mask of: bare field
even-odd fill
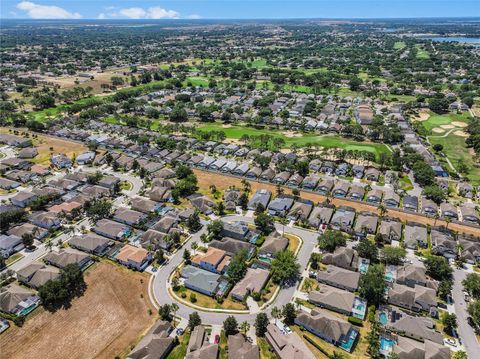
[[[43,311],[28,319],[22,328],[13,327],[0,336],[0,345],[3,358],[18,359],[31,357],[55,359],[112,358],[118,355],[124,357],[154,322],[154,315],[149,315],[148,310],[155,311],[148,298],[148,274],[133,272],[111,263],[102,261],[86,272],[85,279],[88,286],[84,295],[74,300],[71,307],[67,310],[60,310],[54,313]]]
[[[213,183],[219,191],[227,189],[231,186],[235,186],[241,189],[243,186],[240,179],[216,173],[212,173],[199,170],[193,170],[197,176],[200,192],[207,194],[211,193],[209,188]],[[412,213],[405,212],[398,210],[388,209],[386,216],[397,218],[403,221],[407,221],[440,226],[447,226],[446,222],[441,220],[437,220]],[[357,212],[362,211],[378,213],[378,209],[375,207],[363,202],[355,202],[343,199],[335,198],[330,201],[337,206],[348,206],[354,208]],[[449,223],[448,228],[452,230],[467,234],[480,235],[480,229],[460,224],[453,223]],[[303,199],[307,199],[316,203],[325,201],[326,197],[315,193],[300,191],[300,195]],[[275,185],[250,181],[252,192],[253,193],[258,189],[268,189],[275,195],[276,189]],[[284,194],[290,194],[291,190],[284,187]]]

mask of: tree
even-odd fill
[[[447,112],[448,112],[449,102],[446,98],[431,98],[429,102],[429,109],[438,114],[443,114]]]
[[[186,122],[188,119],[188,115],[186,111],[182,106],[178,105],[176,105],[170,113],[169,117],[172,122]]]
[[[465,351],[460,350],[460,351],[455,352],[453,356],[453,359],[468,359],[468,356]]]
[[[161,305],[158,311],[160,318],[165,321],[169,321],[172,319],[171,312],[172,307],[168,304]]]
[[[177,178],[180,179],[184,179],[192,175],[194,175],[194,173],[191,168],[185,165],[178,165],[180,166],[176,167],[175,173]]]
[[[367,239],[363,239],[359,243],[356,247],[357,252],[360,257],[368,259],[373,262],[377,261],[378,257],[378,250],[375,244]]]
[[[194,233],[200,230],[202,227],[198,210],[197,210],[187,219],[186,224],[187,228],[192,232],[194,232]]]
[[[250,329],[250,324],[246,321],[245,321],[241,323],[239,327],[240,332],[244,334],[246,336],[247,333]]]
[[[479,275],[475,273],[468,273],[466,277],[462,282],[463,285],[465,290],[475,299],[480,299],[480,275]]]
[[[245,192],[241,194],[238,200],[238,203],[242,210],[247,210],[248,208],[248,196]]]
[[[437,204],[439,204],[443,202],[446,198],[446,194],[438,185],[434,184],[435,185],[431,185],[424,188],[423,193],[426,198],[430,199]]]
[[[371,329],[367,335],[368,348],[367,351],[371,358],[376,359],[380,358],[381,357],[380,352],[380,343],[379,328],[378,321],[377,323],[376,321],[372,323]]]
[[[444,327],[444,332],[450,335],[452,335],[453,334],[453,330],[456,329],[457,325],[457,318],[455,314],[451,314],[447,312],[444,312],[441,317],[441,321]]]
[[[443,149],[443,145],[439,144],[435,144],[432,146],[435,152],[437,152],[437,153],[442,151]]]
[[[196,326],[201,325],[202,322],[198,312],[194,312],[190,314],[189,317],[188,325],[191,330],[193,330]]]
[[[377,306],[383,301],[386,287],[386,284],[384,276],[384,266],[381,264],[373,264],[375,265],[370,265],[366,273],[361,277],[360,284],[360,296],[365,299],[370,303]]]
[[[319,263],[321,262],[322,256],[320,253],[312,253],[310,257],[310,267],[315,270],[317,270],[319,267]]]
[[[231,283],[236,283],[240,281],[245,275],[247,271],[247,265],[248,255],[246,249],[242,249],[235,253],[232,258],[228,266],[227,271],[227,275]]]
[[[451,294],[452,289],[453,285],[453,281],[451,280],[444,280],[440,282],[438,287],[437,294],[441,299],[446,300],[448,295]]]
[[[404,248],[398,247],[387,246],[382,249],[381,255],[382,261],[386,264],[399,265],[404,262],[403,261],[406,256],[406,251]]]
[[[173,313],[173,319],[176,315],[176,313],[179,309],[179,307],[176,303],[172,303],[170,306],[170,308]]]
[[[343,359],[345,358],[343,354],[339,352],[336,351],[335,350],[330,358],[333,359]]]
[[[448,262],[446,258],[434,255],[430,255],[425,259],[424,263],[427,270],[426,273],[434,279],[439,280],[437,281],[449,280],[451,279],[453,271]]]
[[[327,229],[318,239],[319,247],[321,250],[325,250],[329,252],[333,252],[337,247],[346,246],[346,239],[342,232],[334,230]]]
[[[87,202],[86,207],[86,214],[91,218],[94,223],[101,219],[109,217],[112,213],[112,202],[106,199],[96,199],[90,202]]]
[[[298,277],[300,265],[297,262],[296,258],[292,252],[287,250],[279,251],[276,256],[273,260],[271,266],[272,280],[276,283],[285,283],[294,280]]]
[[[256,226],[258,230],[260,230],[262,234],[267,235],[273,231],[274,229],[274,222],[272,217],[265,213],[261,213],[256,216],[254,221]]]
[[[33,246],[34,241],[34,237],[32,233],[24,233],[22,236],[22,242],[25,247],[29,249],[30,248]]]
[[[221,220],[215,220],[213,221],[207,225],[207,231],[209,235],[210,240],[219,240],[222,238],[223,228],[224,228],[223,223]]]
[[[189,264],[191,259],[191,255],[189,250],[185,248],[183,254],[183,258],[186,263]]]
[[[288,303],[282,307],[282,316],[283,314],[285,324],[289,325],[293,325],[297,314],[296,311],[295,307],[293,303]]]
[[[238,325],[237,320],[232,316],[228,316],[223,323],[223,328],[226,336],[234,335],[238,333]]]
[[[275,319],[275,323],[277,323],[277,320],[281,318],[282,314],[282,313],[281,309],[275,306],[274,306],[271,311],[271,314],[274,319]]]
[[[267,326],[269,325],[269,321],[268,317],[266,313],[260,312],[262,313],[257,314],[257,316],[255,322],[255,328],[256,336],[260,337],[264,337],[264,336],[267,331]]]

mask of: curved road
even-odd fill
[[[168,292],[168,279],[177,266],[183,261],[183,248],[191,249],[192,243],[199,242],[201,234],[206,232],[205,226],[199,232],[195,233],[185,245],[171,257],[168,263],[156,272],[152,285],[153,294],[159,305],[176,303],[179,308],[176,314],[182,318],[187,318],[192,312],[197,311],[201,318],[203,324],[216,325],[222,325],[225,319],[232,314],[232,313],[214,312],[203,311],[193,308],[171,298]],[[300,274],[304,271],[317,240],[318,234],[303,229],[287,227],[286,232],[299,236],[303,239],[303,244],[298,253],[297,258],[300,265]],[[281,289],[274,301],[267,309],[263,311],[270,315],[270,310],[272,306],[276,306],[280,307],[292,301],[298,282],[293,285],[293,286]],[[238,321],[241,322],[246,321],[253,325],[257,314],[249,313],[250,314],[233,313]],[[244,221],[249,223],[253,223],[253,218],[238,216],[229,216],[221,219],[224,221]],[[282,231],[282,225],[276,224],[277,230]]]

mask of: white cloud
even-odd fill
[[[106,13],[100,13],[97,17],[97,19],[106,19],[107,18],[105,14]]]
[[[187,19],[201,19],[201,16],[197,14],[192,14],[188,16],[187,15]]]
[[[138,7],[127,8],[121,9],[117,12],[110,15],[120,17],[125,17],[133,19],[154,19],[175,18],[179,18],[179,13],[173,10],[167,10],[157,6],[158,7],[151,7],[146,10],[142,8]]]
[[[37,4],[29,1],[22,1],[15,6],[22,11],[25,11],[28,17],[34,19],[78,19],[82,17],[78,12],[73,13],[66,10],[58,6],[44,5]]]
[[[134,8],[128,8],[122,9],[119,11],[119,15],[133,19],[140,19],[145,17],[146,13],[146,12],[144,9],[136,7],[132,7]]]

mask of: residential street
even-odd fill
[[[153,283],[153,293],[158,303],[163,304],[167,303],[170,304],[174,302],[168,293],[167,284],[167,279],[176,267],[182,262],[183,248],[172,256],[166,265],[162,266],[156,274]],[[298,253],[298,261],[300,265],[300,274],[304,271],[317,240],[317,233],[297,228],[285,227],[286,232],[300,236],[304,242]],[[179,307],[177,315],[183,318],[187,318],[193,311],[198,311],[204,324],[221,325],[226,318],[232,314],[226,313],[201,311],[175,301]],[[273,303],[264,311],[270,315],[270,309],[274,306],[281,307],[286,304],[291,302],[296,290],[297,281],[296,286],[281,289]],[[235,314],[239,322],[247,321],[251,324],[255,322],[256,314]],[[199,242],[201,234],[207,232],[205,227],[200,231],[195,233],[184,247],[185,248],[191,249],[191,244],[195,242]],[[252,224],[254,219],[241,216],[229,216],[223,218],[224,221],[244,221]],[[276,224],[277,231],[281,232],[283,225]]]

